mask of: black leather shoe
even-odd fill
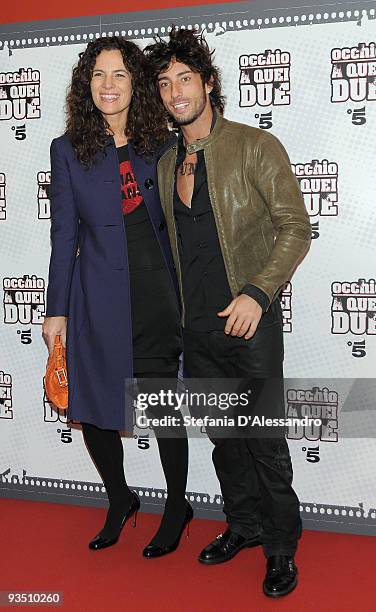
[[[132,490],[133,498],[131,504],[122,521],[118,532],[116,536],[111,538],[104,538],[99,534],[92,540],[91,540],[88,546],[92,550],[97,550],[105,548],[114,545],[118,540],[122,530],[124,526],[128,519],[133,515],[133,522],[132,526],[136,527],[137,514],[139,510],[140,506],[140,500],[137,494]]]
[[[293,556],[281,555],[276,555],[268,558],[267,561],[267,570],[265,579],[263,585],[263,590],[265,595],[276,598],[290,593],[297,586],[297,575],[298,571],[295,565]]]
[[[198,558],[201,563],[208,564],[218,564],[229,560],[236,556],[239,551],[247,547],[254,547],[260,545],[261,541],[259,536],[248,539],[227,529],[224,533],[219,535],[215,540],[202,550]]]
[[[158,546],[152,543],[152,542],[144,548],[142,555],[146,558],[155,558],[163,556],[176,550],[180,542],[181,537],[185,527],[187,527],[187,538],[189,535],[189,524],[193,517],[193,509],[187,501],[187,507],[186,512],[183,523],[181,529],[177,538],[171,545],[163,546]]]

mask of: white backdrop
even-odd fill
[[[375,11],[364,2],[365,10],[342,12],[340,2],[335,13],[285,10],[282,22],[278,11],[261,12],[259,24],[254,9],[234,15],[205,17],[205,7],[175,22],[202,26],[222,73],[227,118],[270,130],[284,142],[303,192],[312,223],[313,240],[311,250],[284,293],[286,390],[290,410],[325,417],[323,430],[288,433],[295,474],[295,487],[302,502],[302,515],[307,527],[375,533],[374,465],[376,458],[374,411],[375,392],[373,379],[376,357],[375,235],[374,194],[376,123],[376,82]],[[84,26],[80,40],[73,26],[66,40],[55,23],[56,37],[47,28],[43,39],[3,35],[0,50],[0,228],[2,315],[0,326],[0,495],[41,497],[56,501],[102,504],[105,498],[97,473],[84,446],[80,427],[68,427],[63,416],[52,411],[43,394],[43,378],[47,354],[41,335],[49,256],[49,144],[64,128],[64,99],[73,66],[90,35],[99,34],[100,28]],[[124,439],[126,473],[130,484],[141,490],[146,508],[160,510],[159,500],[165,485],[154,439],[144,440],[146,432],[138,431],[140,438]],[[189,493],[202,515],[210,516],[220,508],[219,488],[211,461],[211,442],[194,439],[190,441]],[[155,29],[145,17],[145,30],[119,26],[101,30],[107,33],[123,33],[143,46],[149,43],[154,32],[162,34],[171,22],[171,15],[161,11]],[[23,68],[22,83],[6,85],[6,73],[18,73]],[[320,393],[314,399],[309,393],[315,387]]]

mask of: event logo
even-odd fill
[[[283,332],[290,333],[292,332],[292,306],[291,302],[292,298],[292,283],[288,282],[285,287],[281,295],[281,303],[283,319]]]
[[[6,185],[6,178],[5,174],[0,172],[0,220],[5,220],[6,218],[6,195],[5,191]]]
[[[335,48],[331,50],[331,61],[332,65],[331,76],[331,102],[336,103],[349,101],[360,102],[365,100],[370,101],[376,100],[376,47],[375,42],[367,43],[361,42],[357,46],[351,47]]]
[[[38,192],[37,198],[38,200],[38,219],[50,219],[50,208],[49,191],[49,187],[51,183],[51,175],[50,171],[45,172],[40,170],[37,174]]]
[[[0,418],[13,419],[12,400],[12,376],[0,370]]]
[[[60,424],[65,425],[68,423],[66,410],[59,409],[53,406],[48,400],[46,395],[44,383],[44,379],[43,378],[44,396],[43,394],[44,417],[44,422]],[[73,442],[72,431],[71,427],[59,427],[56,431],[59,435],[60,441],[65,444]],[[71,422],[76,423],[78,422],[72,420]]]
[[[258,127],[261,129],[267,130],[272,128],[273,126],[273,117],[272,110],[268,111],[270,112],[264,113],[255,113],[255,118],[258,119]]]
[[[3,286],[4,296],[3,300],[4,308],[4,323],[11,324],[19,323],[24,324],[33,324],[42,325],[45,314],[45,282],[43,278],[39,278],[35,275],[25,275],[20,278],[11,278],[7,277],[3,279]]]
[[[338,442],[338,392],[324,388],[314,387],[310,390],[306,390],[290,388],[286,391],[287,418],[296,418],[301,419],[308,416],[311,419],[308,425],[293,424],[287,428],[287,438],[298,440],[304,438],[310,441]],[[321,419],[321,425],[315,424],[314,419]]]
[[[351,281],[333,282],[331,286],[332,296],[332,326],[331,330],[332,334],[343,334],[350,333],[358,335],[366,334],[371,335],[376,335],[376,279],[360,279],[357,281]]]
[[[41,117],[40,102],[40,72],[31,68],[21,68],[15,72],[0,72],[0,120],[4,120],[15,119],[19,120],[24,119],[38,119]]]
[[[324,159],[322,160],[313,160],[307,163],[303,163],[291,164],[296,177],[299,183],[304,199],[307,210],[310,217],[313,233],[312,238],[319,238],[319,217],[338,216],[338,207],[336,203],[338,202],[338,164]]]
[[[283,51],[276,49],[275,51],[267,50],[260,54],[242,55],[239,58],[239,68],[240,72],[239,83],[240,98],[239,103],[239,107],[251,107],[257,105],[264,107],[271,106],[284,106],[290,104],[290,77],[291,57],[289,52]]]

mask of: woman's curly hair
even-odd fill
[[[159,97],[158,80],[159,74],[167,70],[172,60],[178,61],[188,66],[192,71],[200,74],[203,84],[211,83],[213,88],[209,95],[212,107],[216,108],[221,115],[224,111],[225,97],[222,95],[220,73],[217,67],[213,65],[212,58],[215,50],[210,51],[209,47],[202,33],[196,30],[189,30],[172,26],[168,41],[164,41],[160,36],[154,37],[155,43],[147,46],[144,50],[145,55],[148,61],[148,73],[154,87],[154,91]]]
[[[131,75],[133,92],[127,120],[126,135],[132,139],[134,148],[139,155],[150,157],[166,140],[169,134],[164,112],[154,94],[148,80],[145,76],[145,59],[143,53],[136,44],[121,37],[112,37],[101,37],[89,43],[84,52],[79,53],[79,60],[73,71],[71,83],[67,94],[66,105],[66,132],[76,152],[78,160],[86,166],[92,165],[96,154],[100,151],[104,152],[111,129],[108,122],[100,111],[96,107],[93,102],[90,85],[97,56],[104,50],[120,50],[125,67]]]

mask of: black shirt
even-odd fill
[[[227,278],[212,209],[208,192],[206,170],[203,151],[198,151],[191,208],[187,207],[181,200],[178,194],[175,179],[174,202],[174,211],[177,228],[179,250],[182,274],[183,292],[185,307],[185,328],[194,331],[224,330],[224,320],[217,316],[217,312],[226,308],[231,301],[232,297]],[[185,158],[185,150],[180,138],[177,163],[177,169]]]
[[[224,310],[233,299],[227,277],[214,216],[209,196],[204,151],[197,151],[197,164],[194,177],[194,187],[190,209],[180,199],[177,189],[177,183],[175,174],[174,201],[174,213],[177,229],[179,253],[182,273],[183,294],[185,307],[185,328],[192,331],[203,332],[219,330],[223,331],[228,317],[218,317],[217,312]],[[263,291],[252,285],[248,284],[238,293],[244,293],[255,299],[265,312],[269,304],[269,299]],[[176,174],[185,157],[185,150],[182,136],[180,133],[176,166]],[[214,117],[212,128],[215,121]]]
[[[181,352],[181,337],[179,308],[174,288],[159,244],[144,201],[140,192],[130,164],[128,146],[117,147],[121,175],[124,221],[127,240],[131,307],[134,365],[134,373],[153,372],[172,372],[177,368],[178,358]]]

